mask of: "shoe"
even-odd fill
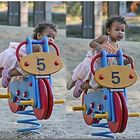
[[[2,72],[4,68],[2,67],[0,67],[0,79],[2,76]]]
[[[82,90],[81,86],[83,82],[82,80],[77,80],[75,84],[75,88],[73,92],[73,96],[76,98],[79,98],[83,91],[83,88]]]
[[[66,88],[68,89],[66,90],[71,90],[71,87],[72,89],[75,85],[75,80],[74,82],[71,78],[67,83]]]
[[[5,88],[7,88],[11,79],[11,78],[8,73],[9,73],[9,70],[5,69],[3,69],[2,74],[2,86]]]

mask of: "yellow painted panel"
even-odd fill
[[[95,77],[94,77],[97,83],[102,86],[104,87],[111,88],[121,88],[128,87],[135,83],[137,79],[137,76],[135,71],[125,66],[114,65],[110,65],[112,66],[105,67],[101,69],[96,71],[95,73]]]
[[[63,65],[62,61],[60,57],[56,55],[51,53],[41,52],[35,52],[37,53],[33,53],[23,57],[20,61],[20,65],[23,70],[29,73],[37,75],[44,75],[56,73],[58,71],[63,67]]]

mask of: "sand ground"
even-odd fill
[[[51,117],[47,120],[43,120],[39,121],[42,125],[41,129],[39,130],[40,134],[30,133],[16,133],[18,128],[26,127],[26,125],[19,124],[18,125],[16,121],[20,119],[25,118],[23,115],[15,114],[10,111],[7,101],[7,99],[0,99],[0,138],[20,138],[27,139],[50,138],[67,138],[74,139],[79,138],[94,139],[90,134],[101,129],[97,128],[93,128],[86,125],[84,121],[82,116],[82,112],[73,112],[71,108],[74,105],[81,105],[81,98],[75,99],[72,95],[72,91],[67,91],[65,87],[66,82],[70,78],[72,71],[77,65],[84,57],[88,49],[88,45],[91,40],[89,39],[67,38],[65,36],[65,30],[58,30],[58,38],[56,39],[56,43],[60,48],[61,56],[63,60],[64,66],[62,70],[57,73],[53,75],[53,82],[54,98],[57,99],[63,98],[67,101],[62,105],[54,105],[54,109]],[[27,28],[0,26],[0,50],[2,51],[7,47],[9,42],[13,41],[17,41],[19,42],[24,41],[27,35],[31,35],[32,31],[32,28]],[[138,80],[135,85],[129,88],[127,93],[128,97],[128,102],[129,112],[140,112],[140,81]],[[120,134],[115,134],[119,138],[127,139],[129,138],[138,139],[140,136],[140,118],[129,118],[126,130]],[[140,57],[140,42],[132,42],[122,41],[119,45],[127,50],[127,54],[132,55],[136,61],[136,71],[139,76],[140,72],[140,63],[139,65]],[[6,92],[6,89],[0,88],[0,92],[2,93]]]

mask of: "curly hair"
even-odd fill
[[[48,28],[52,29],[57,33],[56,25],[48,23],[42,22],[37,25],[35,27],[33,31],[33,39],[37,39],[37,35],[38,33],[42,33],[44,30],[44,29]]]
[[[125,24],[127,27],[127,24],[125,18],[120,16],[117,16],[113,17],[109,19],[108,20],[106,23],[106,29],[105,34],[108,35],[107,30],[108,28],[109,30],[114,22],[118,22],[122,24]]]

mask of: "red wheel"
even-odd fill
[[[19,111],[24,111],[25,109],[25,107],[17,105],[17,103],[11,102],[9,99],[8,102],[10,109],[13,113],[15,113]],[[9,94],[10,94],[9,89],[9,87],[7,91],[8,93]]]
[[[40,120],[44,119],[44,115],[45,117],[47,110],[48,112],[48,105],[49,107],[48,102],[48,93],[45,82],[41,79],[40,78],[38,82],[39,84],[40,98],[41,108],[33,108],[34,113],[36,117]]]
[[[120,131],[122,124],[123,118],[122,120],[123,116],[123,110],[121,100],[117,92],[115,92],[113,93],[114,105],[115,117],[116,121],[115,122],[109,121],[108,122],[109,130],[110,128],[111,132],[116,133]]]
[[[44,79],[44,81],[46,85],[48,93],[48,100],[49,98],[48,103],[48,110],[45,115],[44,118],[45,119],[47,119],[51,116],[53,108],[54,103],[53,99],[53,95],[50,83],[49,82],[47,79]]]
[[[83,110],[83,115],[84,121],[85,121],[87,125],[91,125],[97,123],[99,123],[100,120],[98,120],[92,117],[92,115],[87,115]],[[86,105],[84,103],[84,101],[85,91],[82,96],[82,106]]]
[[[119,129],[119,133],[122,133],[125,129],[127,125],[128,115],[128,109],[126,103],[126,99],[124,95],[122,94],[124,93],[119,93],[120,98],[122,103],[123,111],[123,121],[120,131]]]

